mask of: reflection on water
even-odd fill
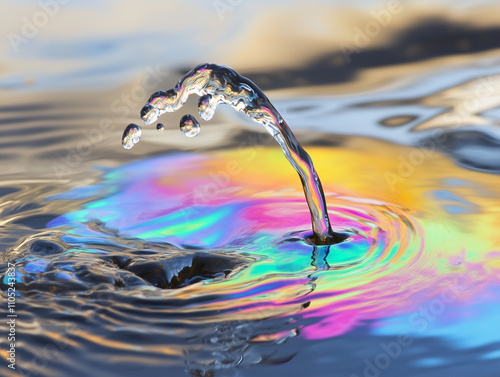
[[[19,68],[9,69],[15,59],[8,60],[1,83],[21,90],[2,91],[1,121],[0,252],[1,289],[5,298],[8,285],[7,263],[16,263],[17,370],[6,370],[7,353],[2,342],[0,376],[134,376],[143,374],[208,376],[301,375],[336,376],[497,376],[500,367],[498,313],[500,308],[499,191],[498,65],[491,12],[474,11],[485,16],[484,30],[462,27],[444,17],[433,20],[434,30],[406,12],[362,53],[353,55],[352,65],[339,64],[339,52],[297,37],[298,46],[311,45],[297,61],[283,67],[274,61],[251,64],[257,58],[233,51],[219,62],[233,65],[265,88],[280,88],[268,95],[310,153],[322,181],[330,216],[334,216],[350,237],[334,246],[316,246],[309,241],[310,217],[297,176],[267,135],[232,113],[209,114],[209,97],[193,105],[186,103],[186,112],[194,113],[200,103],[210,121],[199,136],[188,140],[178,131],[179,117],[163,116],[164,125],[142,130],[142,142],[126,152],[117,142],[125,124],[139,121],[138,111],[150,92],[170,87],[178,75],[169,67],[191,65],[168,50],[163,74],[151,74],[113,89],[66,92],[49,91],[49,79],[16,85],[26,64],[23,54],[56,50],[56,41],[40,37],[29,42],[33,49],[18,54]],[[51,82],[62,87],[88,79],[89,71],[74,65],[75,74]],[[415,31],[446,30],[444,40],[429,45],[429,37]],[[264,27],[248,38],[248,46],[267,48],[260,34]],[[401,38],[387,37],[411,19]],[[189,41],[181,32],[173,50]],[[298,47],[284,44],[282,58]],[[367,19],[351,16],[355,25],[364,26]],[[53,62],[40,52],[40,67]],[[124,79],[112,74],[104,84]],[[5,336],[8,326],[3,322],[0,330]],[[137,131],[129,141],[137,143]]]
[[[301,193],[277,149],[263,148],[253,160],[248,149],[206,154],[172,154],[141,160],[108,171],[97,184],[48,197],[49,202],[87,199],[82,208],[50,220],[47,229],[23,239],[3,255],[3,261],[18,261],[17,285],[22,316],[27,316],[47,331],[60,321],[77,326],[68,330],[66,347],[75,351],[82,347],[110,355],[142,355],[147,363],[187,363],[192,370],[213,370],[274,360],[260,351],[262,342],[280,344],[299,334],[304,341],[342,336],[369,322],[362,335],[378,334],[396,338],[403,330],[412,339],[436,337],[453,341],[458,350],[498,343],[496,335],[456,330],[485,322],[494,326],[494,313],[500,302],[496,226],[498,222],[498,178],[462,169],[436,152],[408,177],[391,186],[385,177],[399,169],[395,155],[410,156],[422,151],[355,137],[334,148],[309,148],[324,178],[330,211],[353,233],[345,242],[331,247],[311,245],[299,230],[309,228],[309,217]],[[291,356],[301,344],[295,342],[284,349]],[[36,332],[29,331],[30,342],[44,342]],[[67,368],[85,360],[60,361]],[[271,172],[263,166],[271,164],[278,169]],[[37,348],[27,348],[23,351],[38,354]],[[238,169],[227,171],[229,162]],[[25,217],[23,224],[36,221]]]

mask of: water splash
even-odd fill
[[[500,186],[487,175],[461,170],[451,161],[435,154],[425,164],[434,168],[416,171],[416,181],[401,182],[396,193],[375,178],[369,186],[362,180],[349,179],[353,172],[362,172],[374,150],[378,151],[372,177],[382,177],[384,172],[397,169],[399,161],[393,155],[408,154],[415,150],[363,141],[362,149],[357,142],[333,151],[329,148],[310,148],[321,170],[325,169],[325,187],[332,210],[346,229],[356,229],[345,242],[328,246],[312,245],[298,229],[307,229],[309,216],[299,191],[281,192],[275,189],[278,183],[291,188],[295,179],[287,174],[286,164],[277,148],[266,148],[258,161],[249,162],[233,150],[201,155],[177,153],[136,161],[108,172],[99,185],[61,195],[58,199],[95,198],[79,209],[51,221],[52,230],[65,229],[61,241],[71,249],[62,253],[52,246],[49,255],[33,252],[17,263],[23,276],[17,286],[22,294],[44,284],[63,292],[92,289],[94,284],[106,282],[106,290],[112,292],[148,290],[145,306],[164,296],[177,301],[171,307],[178,319],[192,323],[248,320],[293,315],[304,338],[315,339],[341,335],[364,323],[373,322],[374,332],[394,331],[393,317],[408,315],[444,296],[449,307],[439,320],[445,323],[473,323],[480,317],[489,321],[488,312],[479,312],[470,317],[453,317],[451,313],[467,313],[477,294],[498,291],[500,264],[497,229],[498,209],[495,205]],[[184,292],[166,292],[159,287],[169,286],[172,269],[181,271],[187,263],[181,263],[194,250],[238,259],[220,259],[225,264],[245,264],[245,269],[234,268],[228,278],[214,274],[202,284],[179,283]],[[211,184],[209,172],[221,170],[230,161],[237,163],[246,173],[233,176],[215,195],[206,196],[202,204],[198,199]],[[453,203],[461,206],[461,213],[448,207],[451,193],[461,200]],[[443,170],[455,178],[453,182],[443,183]],[[339,177],[342,183],[335,196],[331,195]],[[277,167],[276,172],[264,169],[270,162]],[[449,190],[448,196],[435,191],[434,187]],[[169,279],[165,285],[157,283],[164,276]],[[489,190],[485,198],[474,193]],[[450,328],[446,335],[453,336],[457,332]],[[488,209],[487,214],[478,212],[478,208]],[[191,304],[186,298],[196,299],[196,305]],[[327,166],[339,166],[334,173]],[[195,265],[183,271],[197,271]],[[248,181],[248,176],[263,178]]]
[[[160,115],[169,112],[174,112],[183,106],[191,94],[196,94],[200,96],[199,105],[199,112],[202,119],[207,120],[211,119],[218,104],[227,104],[236,110],[247,114],[250,118],[263,126],[279,144],[287,159],[299,174],[310,211],[313,231],[312,241],[316,244],[332,244],[337,243],[345,239],[345,235],[333,231],[330,223],[321,182],[308,153],[303,149],[282,117],[262,91],[252,82],[228,67],[205,63],[196,67],[184,76],[172,90],[155,92],[140,112],[144,123],[150,124],[156,121]]]
[[[215,112],[215,110],[217,106],[217,100],[211,95],[207,94],[200,97],[198,105],[198,109],[199,111],[200,117],[206,121],[209,121],[213,116]]]
[[[128,125],[124,131],[122,138],[122,144],[125,149],[130,149],[136,144],[139,142],[142,134],[142,130],[141,127],[135,124],[132,123]]]
[[[164,125],[162,123],[158,123],[156,127],[157,131],[159,132],[163,132],[164,130]]]
[[[394,192],[383,177],[386,171],[397,171],[400,161],[393,156],[409,156],[417,150],[356,138],[335,148],[310,148],[310,152],[323,174],[328,204],[345,229],[356,229],[345,242],[326,246],[314,245],[296,230],[309,228],[309,216],[300,190],[292,190],[296,177],[287,174],[287,164],[278,148],[263,148],[259,159],[248,161],[240,150],[225,150],[204,154],[176,153],[139,160],[107,170],[96,186],[84,186],[58,195],[52,203],[54,209],[69,200],[80,204],[77,209],[51,221],[47,229],[22,239],[3,254],[4,262],[17,263],[16,292],[27,298],[21,312],[25,319],[48,301],[47,310],[36,316],[42,330],[29,334],[25,344],[37,344],[67,316],[92,319],[71,339],[91,356],[97,348],[101,359],[122,355],[156,361],[175,358],[198,370],[219,369],[227,365],[247,365],[270,350],[253,352],[256,342],[279,342],[292,332],[310,340],[344,335],[338,342],[342,353],[350,336],[355,345],[377,333],[375,346],[389,337],[410,333],[415,343],[433,338],[453,346],[453,352],[473,351],[469,342],[473,341],[484,349],[499,337],[493,331],[474,331],[478,325],[495,328],[500,300],[500,240],[498,232],[500,177],[464,170],[437,152],[430,156],[419,169]],[[221,172],[231,161],[246,174],[232,174],[230,181],[221,181],[214,194],[211,172]],[[249,335],[235,342],[228,334],[239,334],[238,325],[249,325]],[[221,261],[219,270],[206,270],[207,255]],[[369,183],[364,175],[367,159],[374,162]],[[6,292],[5,280],[0,269],[0,288]],[[284,349],[304,346],[303,342],[289,343]],[[430,321],[421,315],[422,309],[433,316]],[[158,337],[146,336],[154,327]],[[276,190],[277,186],[290,188],[285,191]],[[221,332],[226,323],[233,327]],[[271,163],[276,169],[264,169]],[[186,346],[186,338],[195,342]],[[205,195],[209,187],[213,194]]]
[[[198,135],[200,131],[201,128],[197,120],[192,116],[193,115],[187,114],[181,118],[180,123],[180,129],[183,134],[188,137],[194,137]]]

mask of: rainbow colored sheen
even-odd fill
[[[439,336],[456,340],[458,345],[491,343],[497,335],[476,334],[472,329],[483,321],[489,325],[500,308],[500,218],[499,213],[500,177],[458,168],[452,161],[434,152],[408,176],[398,175],[399,163],[398,155],[408,156],[414,149],[370,140],[352,139],[342,148],[308,148],[322,180],[334,230],[351,234],[347,241],[333,246],[314,246],[303,238],[304,232],[310,232],[310,216],[298,179],[278,148],[253,150],[244,149],[205,154],[172,154],[137,161],[109,171],[98,186],[82,188],[66,194],[64,198],[94,198],[80,209],[55,220],[49,225],[69,227],[64,241],[77,247],[85,243],[114,242],[108,235],[89,228],[88,222],[97,219],[108,228],[118,230],[121,237],[133,237],[149,242],[166,242],[182,248],[194,247],[244,255],[254,260],[248,267],[226,279],[210,281],[183,288],[179,294],[202,297],[215,294],[220,300],[203,302],[188,309],[191,317],[210,309],[218,309],[222,314],[218,317],[200,316],[199,321],[225,321],[287,316],[294,317],[301,334],[311,340],[341,335],[361,324],[371,324],[373,332],[386,335]],[[470,329],[466,340],[456,337],[457,328]],[[421,308],[437,314],[432,321],[424,318]]]

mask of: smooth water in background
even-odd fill
[[[333,228],[350,236],[343,242],[328,247],[311,243],[311,218],[299,179],[275,142],[262,128],[221,105],[210,122],[182,123],[188,132],[199,132],[196,138],[186,138],[179,129],[180,113],[162,116],[157,123],[130,132],[133,149],[124,150],[120,141],[125,125],[140,122],[140,110],[153,91],[170,89],[182,74],[206,59],[180,61],[166,53],[157,57],[167,63],[136,70],[120,46],[157,38],[140,22],[135,31],[118,36],[101,27],[101,43],[90,37],[81,41],[86,56],[69,52],[79,65],[54,53],[63,41],[55,36],[30,40],[32,51],[10,56],[0,80],[0,163],[0,263],[4,298],[7,288],[7,262],[16,264],[17,370],[7,370],[6,323],[1,320],[1,376],[298,376],[372,377],[385,376],[498,376],[500,365],[500,152],[500,54],[489,38],[497,33],[494,27],[484,31],[456,27],[437,54],[425,33],[408,31],[406,52],[392,53],[400,42],[372,46],[346,63],[342,52],[332,52],[295,67],[274,67],[276,57],[254,72],[237,56],[216,55],[260,86],[275,105],[312,159],[321,179]],[[49,72],[56,61],[65,74],[48,80],[33,70],[34,78],[18,74],[23,61],[33,59],[35,55],[40,69]],[[121,58],[120,75],[108,67],[109,49]],[[193,99],[185,104],[186,113],[197,114],[198,101]],[[171,48],[179,50],[188,43],[181,32]],[[384,57],[365,64],[362,53]],[[465,48],[454,51],[449,41],[459,40]],[[90,80],[102,74],[107,80]]]

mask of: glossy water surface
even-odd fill
[[[212,118],[219,104],[227,104],[236,110],[244,113],[252,120],[262,125],[269,134],[277,141],[290,164],[294,167],[300,178],[310,213],[313,232],[312,240],[317,245],[330,245],[344,240],[346,236],[334,232],[331,227],[321,182],[308,153],[304,150],[283,118],[258,86],[246,78],[240,75],[231,68],[211,63],[202,63],[194,68],[182,77],[174,88],[167,91],[159,91],[153,94],[141,111],[141,117],[146,124],[150,124],[156,121],[162,113],[174,112],[182,107],[190,95],[195,94],[200,96],[198,107],[200,116],[207,121]],[[190,114],[185,114],[180,121],[180,129],[183,134],[189,137],[195,137],[200,131],[200,126],[197,120]],[[128,126],[122,138],[124,147],[129,150],[127,141],[130,137],[130,126]]]
[[[500,368],[500,335],[497,330],[500,310],[500,127],[500,65],[494,4],[485,10],[446,7],[453,16],[424,4],[435,17],[423,23],[418,9],[405,3],[401,14],[348,63],[333,35],[364,27],[368,19],[318,1],[311,3],[320,18],[306,29],[298,2],[264,2],[258,11],[243,4],[223,13],[223,21],[211,4],[196,2],[205,11],[192,13],[188,5],[153,2],[156,8],[108,1],[95,13],[93,3],[68,5],[16,53],[9,45],[0,72],[0,284],[3,296],[0,326],[0,376],[207,376],[450,377],[496,377]],[[200,114],[203,128],[197,137],[187,138],[179,130],[181,114],[162,114],[161,122],[139,130],[140,110],[151,93],[173,87],[179,76],[201,61],[214,61],[232,66],[261,87],[310,155],[322,183],[329,215],[349,238],[330,247],[311,243],[311,218],[298,177],[270,135],[240,114],[220,108],[213,114],[210,97],[186,101],[183,114]],[[6,306],[9,285],[8,262],[16,266],[16,370],[8,369]],[[24,2],[11,6],[7,23],[17,30],[12,20],[22,20]],[[128,123],[128,136],[124,150],[119,140]],[[224,48],[207,47],[207,40],[219,40]],[[188,133],[196,131],[196,124],[189,121]],[[93,15],[93,28],[89,29],[88,15]],[[175,33],[176,38],[164,39],[167,32]]]

